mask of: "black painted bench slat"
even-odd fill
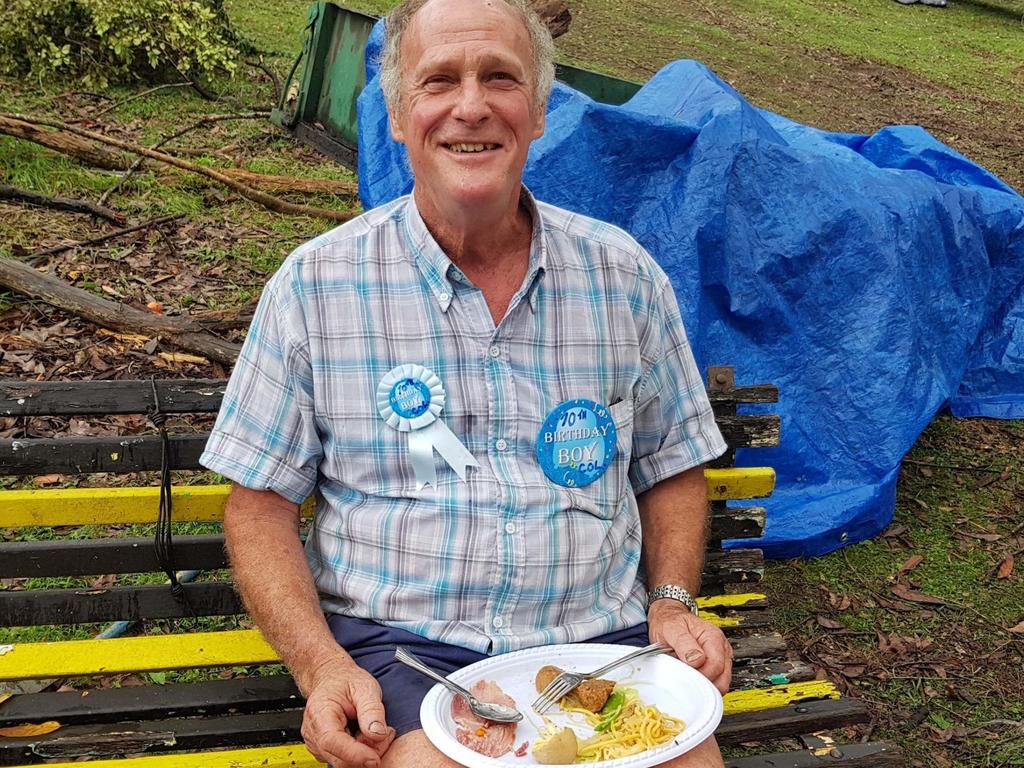
[[[0,547],[0,578],[78,576],[157,572],[161,570],[154,551],[152,537],[7,542]],[[219,534],[179,535],[174,538],[174,555],[193,570],[213,570],[226,568],[228,564],[223,535]]]

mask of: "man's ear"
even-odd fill
[[[404,144],[404,133],[401,127],[401,123],[397,115],[396,110],[389,106],[388,109],[389,125],[392,138],[397,142]]]
[[[532,137],[534,139],[540,138],[543,134],[546,126],[546,103],[538,107],[534,107],[535,112],[534,119],[534,131]]]

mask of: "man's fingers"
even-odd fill
[[[672,637],[669,643],[678,658],[690,666],[699,669],[707,662],[707,655],[701,646],[693,636],[688,632],[681,632]]]
[[[375,686],[361,684],[353,687],[351,693],[351,699],[356,711],[356,717],[360,733],[369,741],[380,741],[387,738],[389,730],[386,724],[384,709],[379,689]]]
[[[317,746],[317,750],[320,754],[318,758],[337,768],[375,768],[380,765],[380,756],[370,745],[361,743],[346,732],[334,732],[322,734]]]
[[[394,728],[388,726],[387,731],[384,737],[378,740],[374,736],[374,740],[367,739],[366,735],[361,733],[356,736],[357,741],[364,744],[374,750],[378,755],[382,756],[390,747],[396,736],[396,732]]]

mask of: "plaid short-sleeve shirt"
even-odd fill
[[[324,610],[370,619],[491,655],[547,643],[575,642],[645,621],[645,591],[639,574],[641,529],[635,496],[663,480],[720,455],[725,449],[689,347],[673,292],[665,273],[634,240],[618,228],[534,200],[524,193],[534,224],[527,276],[496,328],[482,294],[433,241],[410,196],[376,209],[298,248],[267,284],[201,463],[248,488],[273,490],[296,503],[315,493],[318,511],[305,547]],[[437,373],[447,393],[441,418],[479,463],[463,480],[435,453],[437,484],[419,489],[408,453],[408,436],[385,424],[375,403],[378,384],[394,366],[417,363]],[[617,455],[600,479],[583,487],[563,487],[547,479],[534,452],[539,429],[553,407],[578,397],[609,405],[617,433]]]

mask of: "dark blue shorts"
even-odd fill
[[[488,657],[483,654],[460,647],[433,641],[403,630],[384,626],[371,621],[334,614],[328,617],[328,624],[338,642],[353,658],[358,665],[376,678],[382,689],[387,724],[395,729],[398,736],[420,728],[420,705],[427,692],[435,684],[429,678],[394,660],[396,645],[404,646],[440,674],[445,675]],[[649,643],[646,623],[633,628],[614,632],[590,639],[586,642],[618,644],[642,647]]]

